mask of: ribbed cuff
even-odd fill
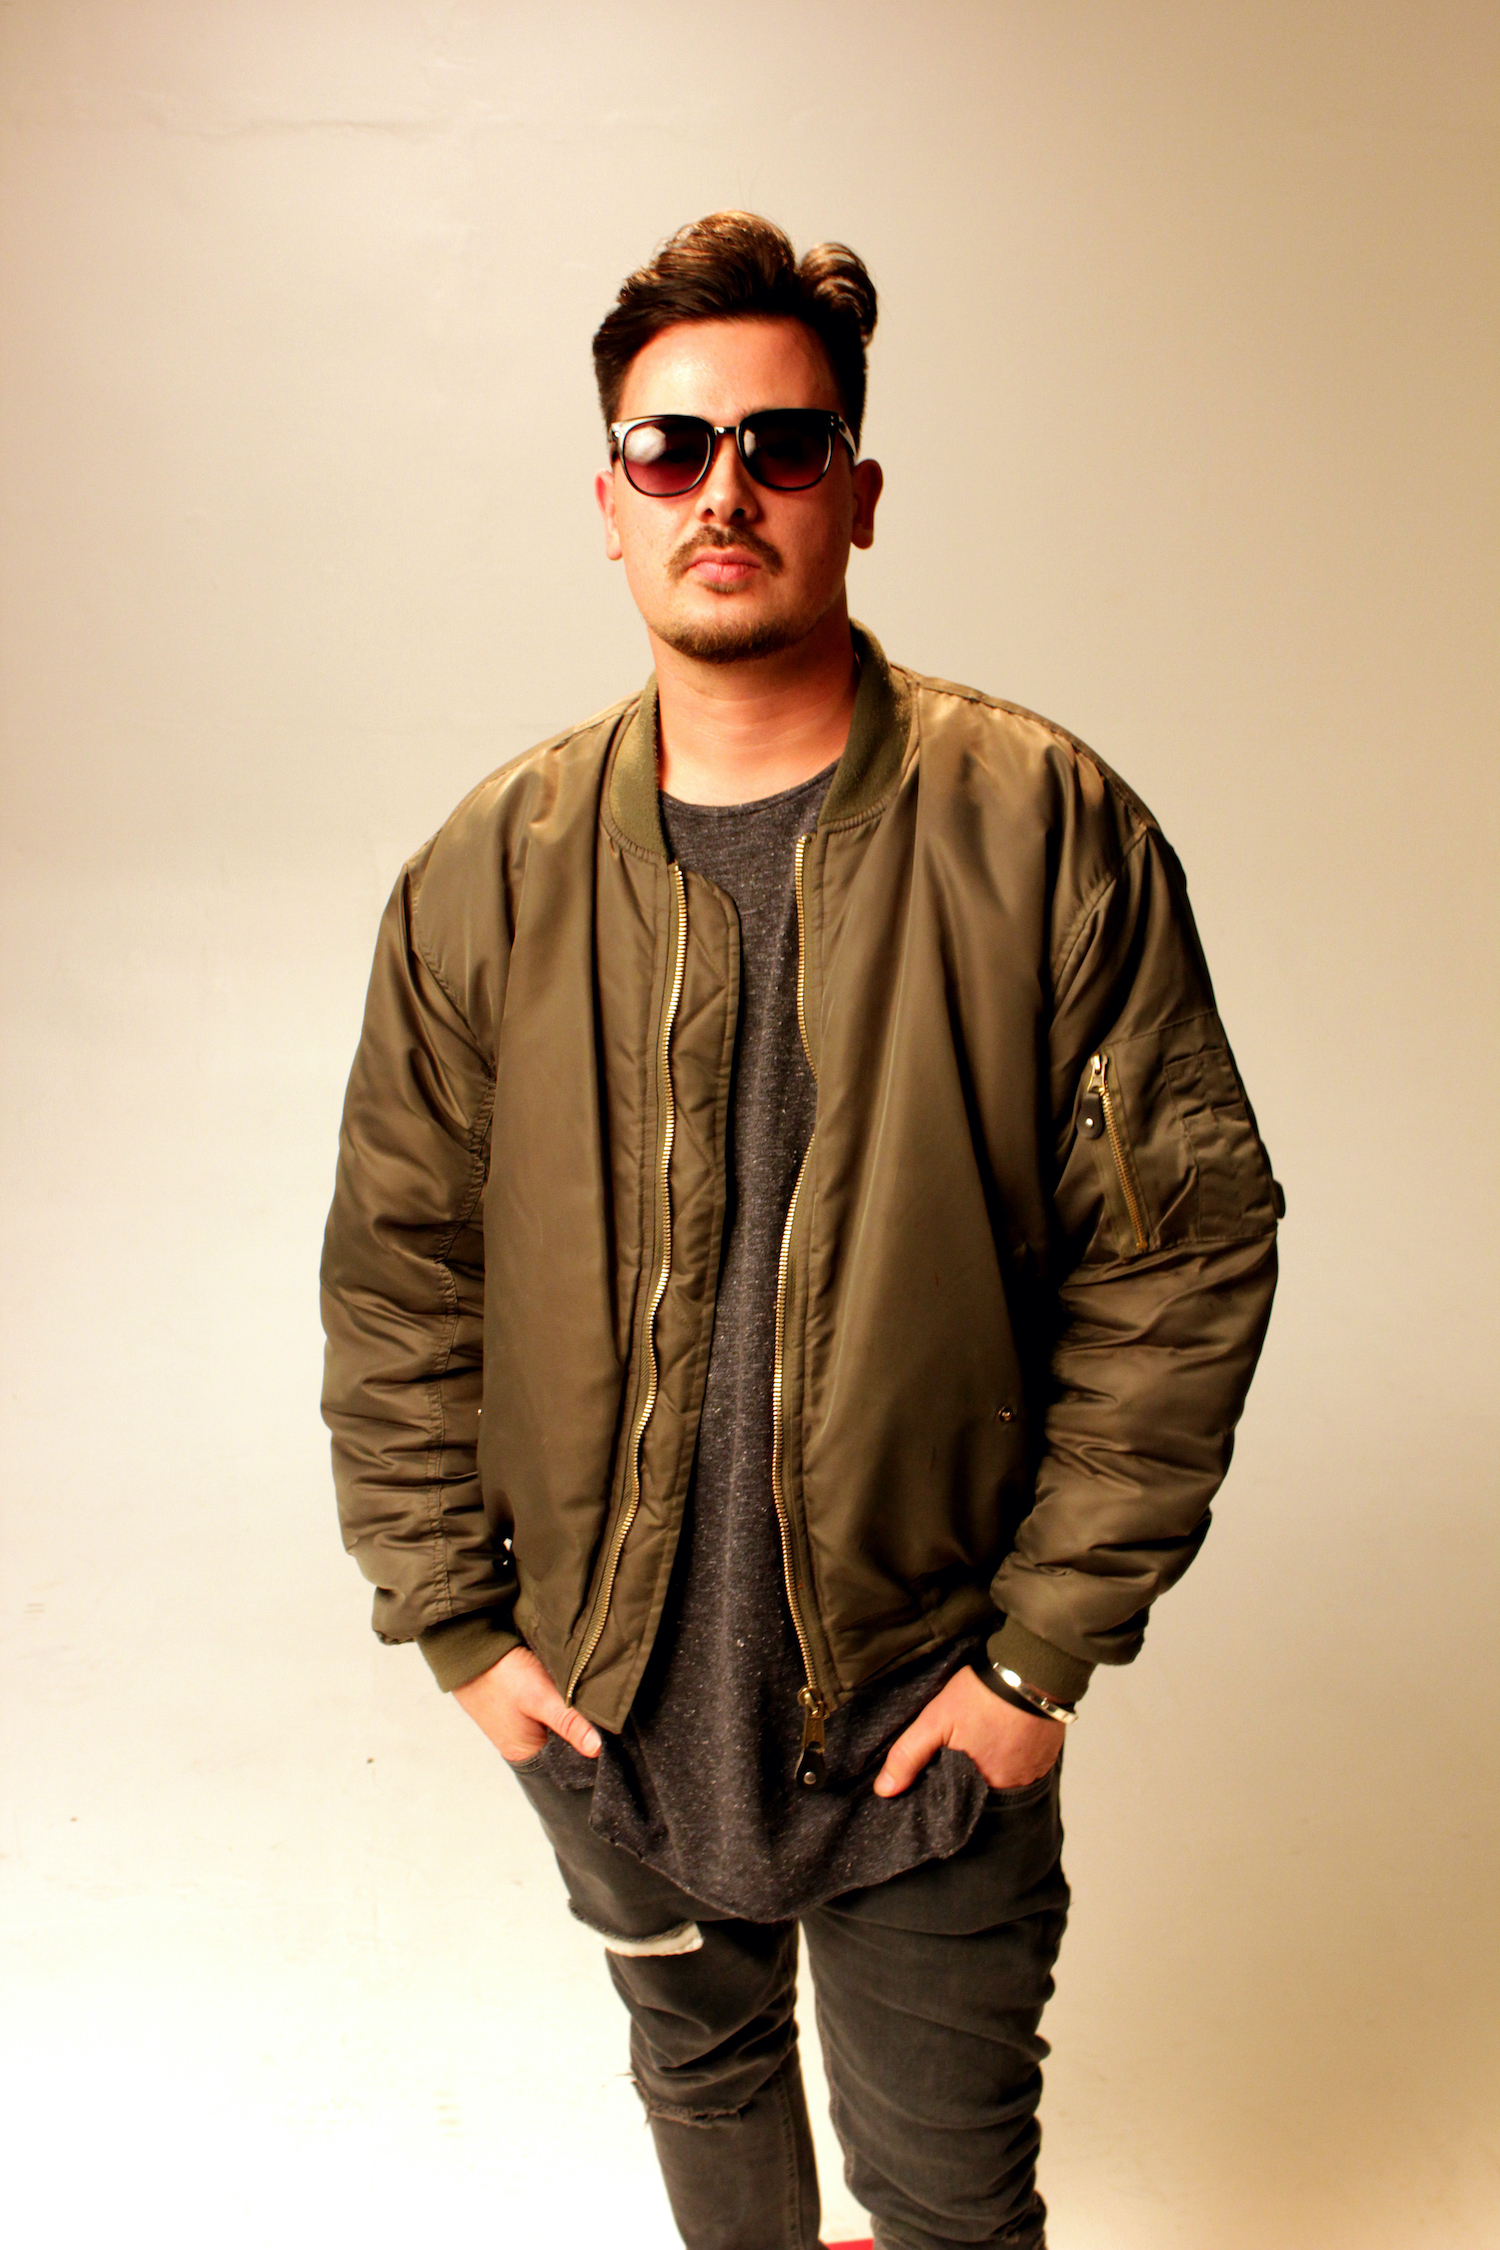
[[[470,1681],[497,1663],[513,1649],[524,1644],[520,1635],[489,1613],[474,1613],[442,1622],[418,1636],[418,1644],[440,1687],[447,1693]]]
[[[1036,1636],[1009,1615],[987,1641],[987,1654],[993,1665],[1007,1667],[1058,1703],[1074,1706],[1085,1692],[1095,1667],[1090,1662],[1075,1657]]]

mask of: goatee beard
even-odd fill
[[[800,639],[806,627],[785,618],[778,620],[740,621],[728,610],[722,619],[682,623],[662,636],[678,654],[706,663],[735,663],[779,653]],[[768,576],[779,576],[785,564],[777,548],[746,527],[731,534],[707,527],[692,538],[673,560],[673,576],[681,582],[699,555],[733,549],[747,550],[759,558]]]
[[[804,622],[785,618],[740,621],[728,616],[721,621],[681,624],[660,632],[660,637],[678,654],[700,662],[725,664],[747,661],[780,653],[804,638],[807,628]]]

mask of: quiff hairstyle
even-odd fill
[[[619,418],[619,403],[630,363],[657,334],[679,322],[744,317],[794,318],[812,331],[824,348],[845,418],[858,443],[865,404],[867,344],[877,320],[877,293],[863,262],[846,246],[833,242],[815,245],[798,262],[788,236],[770,221],[751,213],[726,209],[682,227],[621,285],[616,303],[593,337],[593,354],[605,427]]]

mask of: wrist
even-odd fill
[[[1077,1712],[1072,1706],[1048,1695],[1039,1687],[1021,1677],[1011,1666],[996,1666],[987,1655],[981,1654],[973,1659],[973,1668],[984,1686],[1001,1700],[1031,1716],[1066,1726],[1076,1720]]]
[[[480,1612],[446,1620],[420,1634],[417,1645],[435,1675],[438,1686],[449,1693],[479,1678],[507,1655],[526,1646],[515,1630],[492,1613]]]
[[[1095,1665],[1029,1629],[1012,1613],[1008,1613],[986,1639],[986,1652],[996,1668],[1014,1670],[1023,1681],[1041,1690],[1048,1698],[1073,1709],[1078,1707],[1090,1684]]]

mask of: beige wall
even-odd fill
[[[4,1851],[9,2182],[40,2239],[73,2243],[143,2201],[163,2243],[362,2240],[380,2246],[453,2224],[528,2245],[669,2240],[593,1945],[567,1928],[519,1797],[411,1655],[380,1652],[332,1529],[312,1276],[375,916],[399,860],[489,766],[638,682],[645,644],[594,524],[588,337],[621,274],[684,217],[734,201],[860,248],[883,291],[867,438],[889,476],[878,547],[855,564],[854,605],[900,658],[1032,703],[1088,737],[1150,800],[1187,863],[1223,1008],[1289,1196],[1282,1298],[1214,1536],[1130,1675],[1099,1680],[1068,1756],[1074,1918],[1054,2014],[1046,2166],[1058,2250],[1441,2250],[1500,2239],[1496,1785],[1496,166],[1500,17],[1479,2],[825,5],[375,0],[11,0],[0,8],[0,736],[5,774]],[[829,2231],[854,2231],[829,2161]]]

